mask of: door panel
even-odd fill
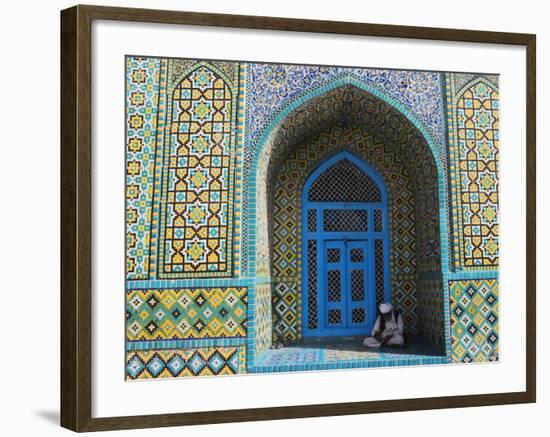
[[[321,312],[324,325],[322,329],[326,330],[328,334],[336,329],[335,335],[367,333],[367,328],[371,322],[370,309],[374,304],[372,256],[370,248],[372,244],[370,240],[326,240],[324,244],[323,263],[322,308]]]
[[[325,291],[324,295],[325,323],[325,327],[330,328],[345,328],[347,324],[346,315],[346,276],[345,261],[346,259],[345,242],[341,240],[334,241],[325,241],[325,276],[324,287]]]
[[[346,248],[347,292],[347,297],[349,309],[347,315],[347,326],[357,328],[366,326],[369,321],[368,310],[370,305],[369,298],[371,286],[371,277],[370,266],[372,262],[369,248],[370,240],[360,240],[358,241],[346,241]]]

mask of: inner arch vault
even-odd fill
[[[292,103],[272,124],[265,134],[256,153],[255,189],[250,190],[249,205],[253,205],[251,227],[256,236],[248,249],[256,263],[251,263],[251,272],[263,286],[258,286],[249,314],[254,332],[249,352],[253,356],[269,348],[273,340],[301,341],[302,297],[300,283],[303,255],[300,248],[301,224],[301,206],[299,197],[306,179],[313,169],[332,155],[345,150],[353,152],[379,171],[388,186],[390,207],[391,301],[404,312],[408,333],[437,346],[448,347],[448,316],[444,310],[446,295],[443,266],[447,261],[445,238],[445,208],[439,194],[443,184],[443,175],[434,156],[437,150],[416,120],[363,84],[343,81],[303,99],[300,105]],[[404,248],[403,238],[413,240]],[[412,209],[405,218],[402,210]]]

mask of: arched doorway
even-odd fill
[[[438,359],[445,359],[449,351],[449,315],[445,308],[448,296],[444,266],[448,263],[447,216],[443,193],[444,177],[436,146],[412,115],[365,85],[349,79],[305,96],[276,117],[262,138],[252,160],[250,185],[248,193],[249,217],[249,274],[254,276],[255,291],[250,300],[250,369],[267,364],[271,357],[270,347],[281,343],[299,348],[304,338],[304,308],[308,303],[302,286],[307,258],[302,248],[305,219],[302,201],[303,187],[312,171],[332,156],[343,151],[353,154],[382,174],[388,188],[390,259],[388,284],[383,287],[391,287],[390,301],[404,315],[406,335],[421,345],[437,348]],[[312,351],[319,361],[330,359],[324,352]],[[322,336],[321,341],[313,344],[324,344],[328,338]],[[340,350],[345,350],[347,346],[339,344]],[[378,295],[376,304],[383,298]]]
[[[342,151],[319,165],[308,177],[302,191],[302,258],[304,262],[302,273],[303,306],[302,327],[302,337],[358,335],[366,335],[371,331],[375,319],[377,295],[381,295],[384,300],[390,300],[389,274],[389,253],[387,192],[384,181],[375,169],[348,151]]]

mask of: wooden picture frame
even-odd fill
[[[216,423],[329,416],[522,403],[536,402],[536,155],[536,36],[528,34],[309,20],[154,10],[117,8],[80,5],[61,11],[61,334],[61,426],[78,432]],[[91,211],[92,193],[92,97],[91,82],[92,60],[92,24],[93,20],[104,20],[288,31],[461,42],[512,45],[526,47],[526,103],[527,185],[526,286],[526,391],[518,392],[360,402],[229,410],[212,412],[203,412],[92,418],[92,215]]]

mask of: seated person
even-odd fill
[[[399,311],[394,309],[390,303],[382,303],[379,307],[379,313],[372,331],[372,336],[364,338],[363,346],[371,348],[378,348],[382,346],[404,346],[404,325],[402,316]]]

